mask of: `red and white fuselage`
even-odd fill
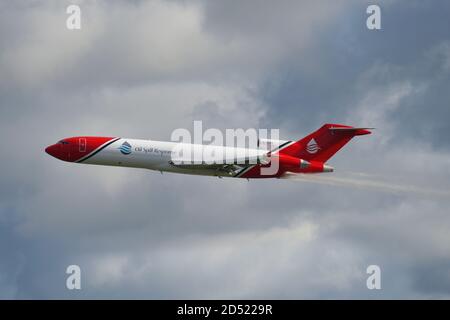
[[[268,178],[279,177],[287,172],[300,173],[313,173],[334,171],[324,163],[354,136],[367,134],[371,133],[366,129],[327,123],[318,130],[298,141],[277,141],[271,144],[269,149],[261,148],[255,149],[193,144],[181,144],[177,142],[169,142],[113,137],[100,137],[82,136],[63,139],[45,149],[48,154],[63,161],[88,164],[141,168],[167,172],[224,177],[255,178]],[[223,161],[211,161],[181,162],[177,161],[180,148],[186,153],[186,149],[196,159],[202,159],[196,155],[213,154],[223,154]],[[277,161],[276,171],[269,174],[260,169],[273,165],[273,161]],[[226,159],[226,155],[232,155],[236,162],[232,163]]]

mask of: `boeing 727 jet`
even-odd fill
[[[56,143],[47,147],[45,151],[52,156],[63,161],[88,164],[142,168],[166,172],[225,177],[248,178],[278,178],[288,173],[311,173],[332,172],[333,168],[325,163],[355,136],[370,134],[369,128],[358,128],[337,124],[325,124],[316,131],[297,141],[288,141],[264,139],[258,140],[258,148],[243,148],[195,144],[184,144],[176,142],[169,142],[111,137],[80,136],[63,139]],[[214,159],[204,157],[205,154],[214,155]],[[275,171],[265,170],[273,166]],[[183,150],[181,156],[179,150]]]

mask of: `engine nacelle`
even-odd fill
[[[271,156],[271,161],[278,160],[280,168],[281,168],[287,171],[299,173],[327,172],[332,172],[333,170],[332,166],[325,165],[321,162],[313,161],[308,161],[303,159],[282,154],[276,154]]]

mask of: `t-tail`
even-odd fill
[[[324,124],[321,128],[298,141],[286,147],[278,152],[282,155],[298,158],[323,165],[323,171],[333,171],[333,168],[325,165],[325,162],[329,159],[355,136],[371,134],[370,128],[357,128],[345,125],[337,124]]]

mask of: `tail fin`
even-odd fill
[[[300,158],[306,160],[312,160],[324,163],[330,158],[355,136],[360,135],[364,135],[372,133],[367,129],[374,129],[372,128],[356,128],[349,126],[337,124],[324,124],[321,128],[298,141],[281,150],[279,153]]]

